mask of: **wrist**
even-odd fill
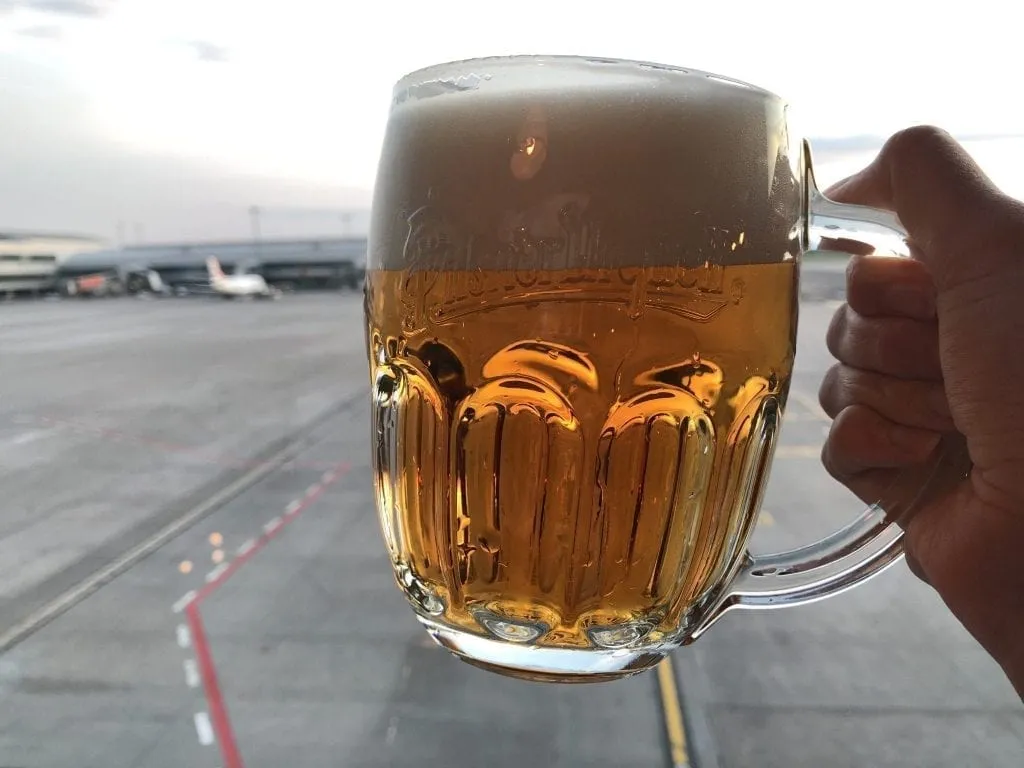
[[[911,520],[907,528],[907,549],[950,610],[1000,666],[1019,695],[1024,699],[1024,568],[1019,567],[1019,554],[1024,546],[1024,514],[980,503],[975,496],[962,504],[948,503],[931,509],[925,508]]]

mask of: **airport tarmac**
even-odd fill
[[[788,611],[731,614],[695,644],[673,653],[672,677],[656,673],[596,686],[548,686],[508,680],[462,664],[431,644],[393,584],[372,505],[361,300],[347,293],[285,297],[280,302],[160,301],[42,302],[0,305],[0,668],[0,765],[21,768],[419,766],[423,765],[668,766],[1017,766],[1024,755],[1024,709],[998,669],[903,565],[831,601]],[[821,339],[834,304],[810,299],[802,307],[798,372],[754,548],[785,549],[829,532],[857,514],[861,506],[822,472],[817,457],[828,424],[816,405],[817,383],[830,361]],[[677,692],[684,706],[685,734],[673,727]]]

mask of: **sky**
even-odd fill
[[[555,2],[490,5],[482,2],[358,2],[336,0],[0,0],[0,228],[76,231],[114,237],[152,241],[248,236],[250,206],[260,205],[263,235],[337,234],[364,221],[342,218],[341,211],[368,207],[392,86],[404,73],[436,62],[485,55],[524,53],[584,54],[658,61],[725,74],[771,89],[790,101],[794,131],[819,140],[819,180],[834,181],[868,161],[885,136],[909,124],[935,123],[966,139],[979,162],[1010,194],[1024,195],[1024,140],[1010,137],[1024,136],[1024,112],[1016,104],[1019,46],[1014,24],[1000,5],[981,0],[924,16],[909,3],[743,2]]]

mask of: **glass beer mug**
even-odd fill
[[[901,533],[885,513],[913,501],[943,467],[942,456],[843,530],[798,550],[766,556],[748,552],[787,399],[795,353],[800,258],[824,234],[904,248],[903,230],[891,214],[829,201],[815,189],[807,145],[790,139],[784,101],[764,90],[720,76],[661,65],[600,59],[526,56],[472,60],[436,66],[409,75],[396,85],[375,189],[365,299],[372,392],[372,437],[377,509],[398,585],[433,639],[467,661],[497,672],[541,681],[609,680],[650,668],[674,647],[692,642],[729,609],[798,605],[836,594],[875,575],[902,557]]]

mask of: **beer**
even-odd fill
[[[541,271],[529,291],[522,292],[513,272],[443,272],[418,274],[384,269],[368,274],[367,295],[374,381],[377,483],[388,547],[410,599],[445,621],[476,632],[489,620],[497,634],[526,635],[543,646],[610,646],[672,631],[679,619],[734,567],[744,548],[763,488],[793,362],[795,315],[795,267],[790,263],[723,267],[704,293],[680,287],[678,281],[653,281],[639,269],[628,283],[617,269]],[[631,307],[636,282],[647,280],[647,304],[639,314]],[[420,320],[415,302],[401,302],[411,292],[428,310]]]
[[[412,75],[397,86],[375,189],[366,290],[367,340],[373,400],[374,464],[378,511],[399,584],[427,627],[537,648],[602,650],[651,647],[683,637],[737,570],[758,509],[787,392],[794,358],[801,200],[781,102],[760,89],[652,66],[556,60],[543,78],[528,63],[516,68],[485,60]]]

